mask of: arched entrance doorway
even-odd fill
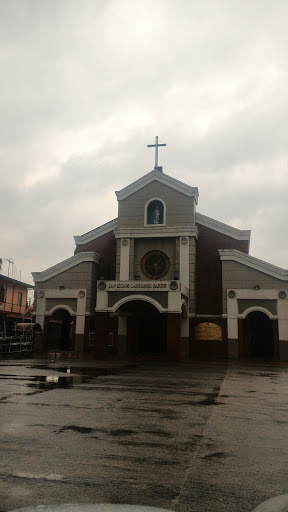
[[[119,310],[121,315],[127,316],[127,348],[129,353],[137,355],[152,354],[166,354],[167,350],[167,315],[158,311],[155,306],[148,302],[139,300],[124,303]]]
[[[261,358],[273,358],[274,354],[273,325],[271,320],[266,314],[261,311],[254,311],[249,313],[245,319],[244,329],[246,341],[246,345],[248,341],[248,349],[250,357]]]
[[[52,315],[49,319],[48,323],[47,342],[47,346],[48,350],[57,350],[64,351],[72,349],[72,340],[73,320],[71,316],[67,310],[63,309],[57,309]]]

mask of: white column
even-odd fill
[[[130,239],[126,238],[122,239],[121,238],[120,249],[120,280],[129,280],[129,271],[130,251]]]
[[[78,296],[77,301],[77,313],[75,330],[75,334],[84,334],[85,330],[85,314],[86,306],[87,290],[85,290],[85,294],[83,298]]]
[[[183,283],[188,289],[189,287],[189,237],[184,236],[186,237],[180,237],[180,276],[179,276],[181,283]]]
[[[227,323],[228,335],[228,339],[238,339],[238,308],[236,296],[235,298],[229,298],[229,296],[227,296]]]
[[[44,291],[44,295],[43,297],[39,297],[39,291],[38,294],[37,301],[36,320],[35,318],[36,323],[39,323],[43,331],[44,328],[45,312],[46,305],[45,292],[46,291],[41,290],[41,295]]]
[[[181,294],[181,292],[179,291],[169,291],[168,294],[168,313],[182,313]]]
[[[278,308],[278,322],[279,340],[288,341],[288,301],[286,300],[278,299],[277,310]]]

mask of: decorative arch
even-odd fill
[[[75,312],[68,306],[63,304],[58,304],[60,305],[53,306],[55,307],[51,308],[52,309],[45,314],[52,315],[53,315],[53,313],[59,309],[63,309],[67,311],[71,316],[75,316]]]
[[[114,312],[124,304],[128,302],[135,301],[145,301],[149,303],[155,307],[160,313],[166,312],[166,309],[161,306],[156,300],[150,297],[141,295],[142,294],[138,294],[136,295],[132,295],[121,299],[117,302],[115,303],[113,307],[109,308],[109,311]]]
[[[274,339],[273,324],[274,315],[265,308],[257,307],[248,308],[245,312],[245,316],[243,322],[243,345],[242,347],[243,355],[247,357],[270,358],[276,357],[276,347]]]
[[[254,306],[249,308],[247,308],[240,316],[239,314],[239,318],[243,318],[244,319],[252,312],[256,312],[258,311],[263,313],[267,315],[271,320],[276,319],[277,319],[277,316],[273,315],[269,310],[261,306]]]
[[[73,337],[74,339],[73,331],[75,323],[75,313],[73,318],[72,316],[73,312],[69,306],[65,305],[58,305],[50,309],[50,314],[46,316],[48,316],[46,339],[47,345],[48,350],[61,350],[59,351],[73,350]]]
[[[144,214],[144,226],[166,226],[166,205],[163,199],[155,197],[148,200],[145,205]]]

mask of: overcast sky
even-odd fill
[[[154,169],[154,152],[145,146],[154,142],[156,134],[167,147],[159,150],[159,163],[167,174],[199,189],[199,212],[241,229],[252,229],[251,255],[288,269],[287,202],[288,178],[288,4],[286,0],[104,0],[0,0],[0,76],[1,242],[0,256],[13,259],[23,281],[32,283],[31,272],[43,270],[74,254],[74,235],[80,235],[116,217],[117,203],[115,192]],[[4,260],[3,273],[7,274],[8,264]]]

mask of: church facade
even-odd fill
[[[161,167],[155,169],[116,193],[118,204],[118,217],[91,231],[75,238],[75,252],[72,257],[42,272],[34,272],[36,321],[43,328],[42,352],[57,351],[66,356],[100,358],[156,358],[174,360],[189,358],[268,358],[288,361],[288,304],[287,293],[288,271],[255,258],[249,255],[250,232],[236,229],[197,212],[198,189],[185,184],[163,173]]]

